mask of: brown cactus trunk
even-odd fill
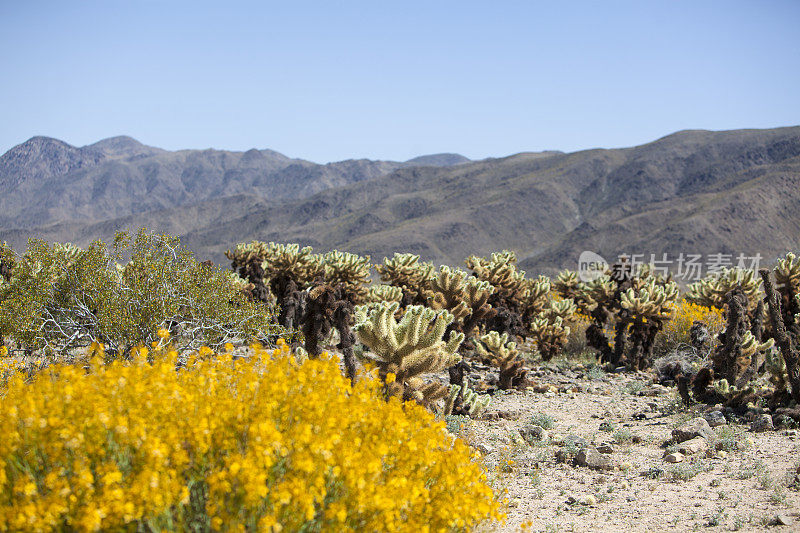
[[[776,342],[785,361],[792,397],[796,402],[800,404],[800,366],[798,363],[798,353],[790,337],[787,333],[783,318],[781,315],[781,307],[772,283],[770,271],[762,268],[759,272],[763,280],[769,312],[770,319],[773,327],[773,334]]]

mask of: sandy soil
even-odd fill
[[[669,445],[673,428],[706,411],[706,405],[687,410],[680,405],[674,389],[654,385],[648,374],[606,374],[597,369],[589,371],[580,366],[538,371],[531,376],[540,391],[550,384],[549,392],[519,391],[496,395],[487,410],[474,421],[464,420],[458,435],[483,452],[493,487],[506,491],[509,502],[507,523],[483,528],[485,532],[536,531],[763,531],[800,531],[800,438],[796,429],[781,428],[764,432],[749,432],[750,420],[758,415],[754,410],[713,429],[715,441],[706,451],[684,456],[682,463],[668,464],[663,457],[676,449]],[[611,470],[600,470],[574,464],[572,457],[581,446],[611,444]],[[543,440],[529,438],[527,443],[518,431],[536,422],[547,427]],[[786,525],[776,525],[777,515]]]

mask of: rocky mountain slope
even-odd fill
[[[13,148],[0,157],[0,228],[28,228],[69,221],[94,222],[161,209],[170,209],[228,196],[244,194],[280,201],[303,198],[326,189],[372,179],[385,175],[399,168],[423,165],[438,166],[455,165],[469,160],[456,154],[440,154],[425,156],[403,163],[386,161],[350,160],[321,165],[298,159],[292,159],[274,151],[253,149],[243,152],[212,150],[184,150],[172,152],[144,145],[129,137],[122,136],[106,139],[94,144],[78,148],[56,139],[35,137]]]
[[[575,267],[581,250],[592,250],[611,260],[619,253],[666,254],[673,260],[680,254],[762,254],[769,260],[786,250],[800,247],[800,126],[766,130],[682,131],[641,146],[622,149],[598,149],[566,154],[558,152],[523,153],[504,158],[470,162],[437,155],[433,162],[461,164],[436,167],[380,162],[342,162],[316,169],[274,153],[170,152],[147,155],[109,155],[111,147],[85,147],[89,162],[99,149],[105,158],[95,164],[66,156],[25,166],[27,176],[49,169],[74,169],[46,178],[54,189],[47,197],[85,198],[82,209],[93,217],[65,216],[45,201],[42,210],[23,227],[6,211],[0,222],[0,237],[19,248],[29,235],[84,244],[97,237],[107,237],[119,228],[146,227],[180,234],[200,257],[224,261],[223,251],[238,242],[256,239],[307,243],[322,251],[332,248],[370,254],[376,262],[395,251],[415,252],[440,263],[460,264],[466,255],[510,248],[517,250],[522,266],[533,273]],[[153,166],[152,179],[130,180],[134,167],[140,176],[149,176],[145,162],[162,159],[172,162]],[[9,206],[8,174],[0,166],[1,200]],[[90,196],[86,188],[98,188],[98,195]],[[100,168],[116,169],[116,173],[99,173]],[[193,189],[193,182],[208,183]],[[129,144],[103,141],[106,145]]]

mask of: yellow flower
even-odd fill
[[[45,379],[12,378],[0,385],[4,415],[0,420],[0,486],[13,485],[0,502],[0,530],[52,530],[52,524],[74,524],[80,530],[129,530],[138,524],[168,522],[177,530],[187,529],[194,518],[189,488],[201,480],[206,486],[205,518],[215,530],[225,530],[298,531],[309,519],[319,519],[330,529],[401,532],[470,530],[483,521],[502,518],[501,507],[470,447],[459,440],[452,441],[432,414],[417,404],[384,400],[380,380],[365,374],[353,385],[343,376],[336,359],[310,359],[301,365],[293,365],[294,357],[271,357],[272,351],[253,345],[252,356],[233,362],[230,353],[192,359],[176,373],[176,363],[187,359],[172,349],[151,352],[150,362],[124,361],[93,365],[88,373],[83,366],[54,365],[41,371]],[[33,472],[27,470],[28,453],[35,446],[42,455]],[[196,353],[214,355],[208,347]],[[331,498],[321,511],[319,503]],[[342,488],[329,493],[330,485]]]
[[[166,339],[170,337],[170,334],[168,330],[164,328],[160,328],[157,332],[158,337],[162,339]]]

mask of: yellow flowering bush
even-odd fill
[[[695,321],[701,321],[705,323],[712,338],[716,337],[725,327],[725,322],[720,309],[707,307],[681,299],[676,305],[676,313],[673,319],[666,323],[656,342],[656,352],[663,352],[673,350],[681,344],[691,345],[690,328]]]
[[[229,350],[216,356],[207,348],[194,353],[182,367],[174,350],[135,348],[131,360],[101,364],[102,345],[95,346],[95,356],[87,366],[51,365],[28,381],[13,374],[0,391],[0,531],[195,530],[267,531],[465,531],[487,519],[501,519],[500,506],[469,447],[445,433],[444,425],[419,405],[380,398],[380,384],[372,375],[361,378],[354,387],[341,373],[335,360],[326,356],[299,364],[282,342],[274,351],[252,346],[250,357],[234,359]]]

